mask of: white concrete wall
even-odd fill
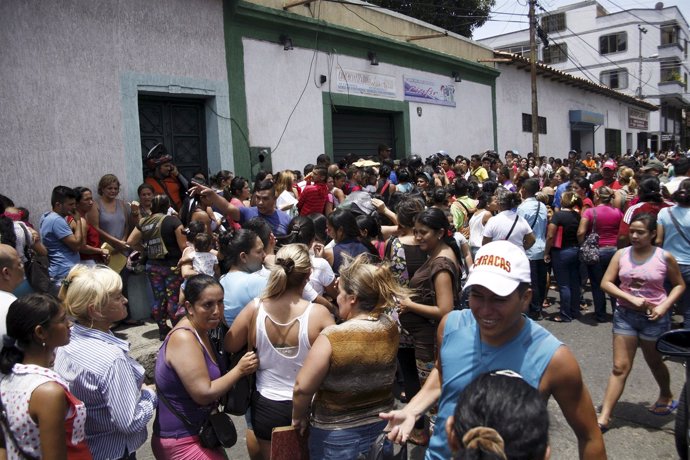
[[[615,99],[551,81],[550,79],[538,77],[538,100],[539,116],[547,117],[547,135],[539,135],[540,143],[540,155],[565,158],[571,145],[569,110],[584,110],[604,114],[605,124],[596,131],[594,138],[596,152],[604,152],[605,144],[605,128],[621,130],[621,142],[623,153],[627,147],[625,138],[628,133],[633,134],[633,143],[636,144],[638,130],[628,128],[628,105]],[[531,95],[530,74],[511,65],[499,65],[500,75],[497,82],[498,140],[498,152],[504,152],[510,149],[517,150],[522,154],[532,151],[532,133],[522,131],[522,113],[531,113]],[[589,146],[582,144],[582,149],[587,150]],[[650,122],[654,115],[653,111],[650,115]]]
[[[124,126],[128,117],[138,118],[137,113],[125,113],[124,106],[132,107],[131,101],[123,100],[122,82],[126,75],[139,75],[141,81],[159,81],[164,85],[173,78],[195,81],[227,82],[222,7],[222,0],[151,0],[145,1],[69,0],[57,2],[29,0],[5,0],[0,3],[0,172],[0,192],[13,198],[18,205],[28,206],[37,221],[40,212],[49,209],[50,192],[56,184],[94,187],[102,174],[115,173],[130,192],[141,180],[141,164],[132,166],[124,151],[128,143],[137,142],[126,138]],[[216,110],[227,113],[227,101]],[[150,88],[165,93],[168,87]]]
[[[403,75],[452,80],[448,75],[437,75],[383,63],[373,66],[365,59],[333,55],[330,61],[325,53],[319,53],[309,73],[314,50],[297,48],[286,52],[278,44],[243,38],[249,137],[251,146],[278,148],[273,152],[272,161],[273,171],[300,168],[307,163],[313,163],[318,155],[324,152],[324,109],[322,93],[330,91],[342,94],[348,92],[336,88],[336,74],[338,67],[394,77],[396,81],[396,97],[384,99],[404,101]],[[445,150],[452,154],[473,154],[493,147],[492,89],[488,86],[464,81],[455,84],[456,108],[409,102],[410,120],[411,152],[425,157],[439,150]],[[279,140],[291,112],[306,84],[306,89],[279,144]],[[319,75],[326,75],[329,81],[320,88],[318,82]],[[422,107],[422,116],[417,116],[417,107]]]

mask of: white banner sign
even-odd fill
[[[392,98],[396,98],[396,81],[394,77],[390,76],[352,70],[342,69],[338,69],[336,85],[339,91],[368,96],[375,96]]]
[[[454,98],[455,88],[451,82],[445,81],[439,81],[427,78],[423,78],[404,76],[404,99],[409,101],[433,104],[455,107],[456,103]]]

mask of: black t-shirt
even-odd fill
[[[551,220],[552,224],[563,227],[563,233],[561,249],[575,246],[579,246],[577,238],[577,231],[580,220],[580,216],[577,212],[561,210],[554,214]]]

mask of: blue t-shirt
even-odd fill
[[[570,180],[559,185],[556,189],[553,202],[553,207],[558,208],[562,207],[561,206],[561,198],[562,194],[566,191],[570,184]]]
[[[519,373],[527,383],[537,389],[543,374],[557,349],[563,344],[541,326],[526,317],[524,327],[516,337],[499,347],[489,345],[481,341],[479,329],[471,309],[449,312],[446,322],[440,352],[441,356],[443,381],[438,414],[434,431],[425,455],[425,459],[444,460],[452,457],[445,430],[447,418],[454,413],[458,397],[461,391],[482,373],[507,369]]]
[[[251,300],[260,296],[264,289],[268,280],[257,273],[248,273],[240,271],[229,272],[220,278],[220,283],[224,289],[224,316],[229,327],[241,311]]]
[[[292,218],[286,213],[276,209],[273,214],[270,215],[260,214],[257,207],[240,207],[240,224],[241,224],[255,217],[261,217],[269,223],[272,228],[274,236],[283,236],[287,234],[287,228]]]
[[[64,218],[55,212],[47,212],[42,217],[39,226],[42,241],[48,252],[49,262],[49,274],[51,278],[57,279],[61,279],[66,277],[73,266],[80,262],[79,252],[72,250],[61,240],[73,234],[72,230]]]
[[[548,223],[547,209],[545,205],[534,198],[534,197],[526,198],[517,208],[517,214],[524,218],[528,223],[532,229],[535,239],[535,243],[530,249],[526,250],[526,254],[530,260],[539,260],[543,259],[546,239],[546,230]]]
[[[690,236],[690,208],[678,206],[664,208],[659,211],[657,218],[658,223],[662,225],[664,230],[664,235],[663,248],[674,256],[680,265],[690,265],[690,246],[677,230],[671,218],[669,213],[673,214],[681,229],[685,231],[686,238]]]

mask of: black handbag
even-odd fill
[[[30,236],[28,231],[24,225],[20,224],[25,235],[24,254],[27,261],[24,265],[25,273],[28,283],[35,292],[42,293],[50,293],[52,285],[48,270],[49,264],[48,256],[40,256],[29,246]]]
[[[407,452],[407,444],[402,444],[396,454],[396,444],[389,440],[388,440],[386,432],[382,432],[376,439],[366,455],[363,454],[358,457],[358,460],[407,460],[408,457]]]
[[[224,412],[235,415],[244,415],[247,411],[250,405],[255,386],[255,373],[241,377],[233,386],[228,393],[224,409]],[[234,368],[247,351],[247,347],[244,348],[238,352],[231,355],[228,369]]]
[[[219,447],[229,448],[235,445],[237,441],[237,433],[233,422],[229,415],[223,412],[218,412],[217,408],[212,411],[202,423],[200,427],[193,425],[185,416],[174,409],[162,392],[156,387],[158,397],[164,404],[178,419],[182,421],[191,432],[198,432],[200,442],[203,447],[213,449]]]

